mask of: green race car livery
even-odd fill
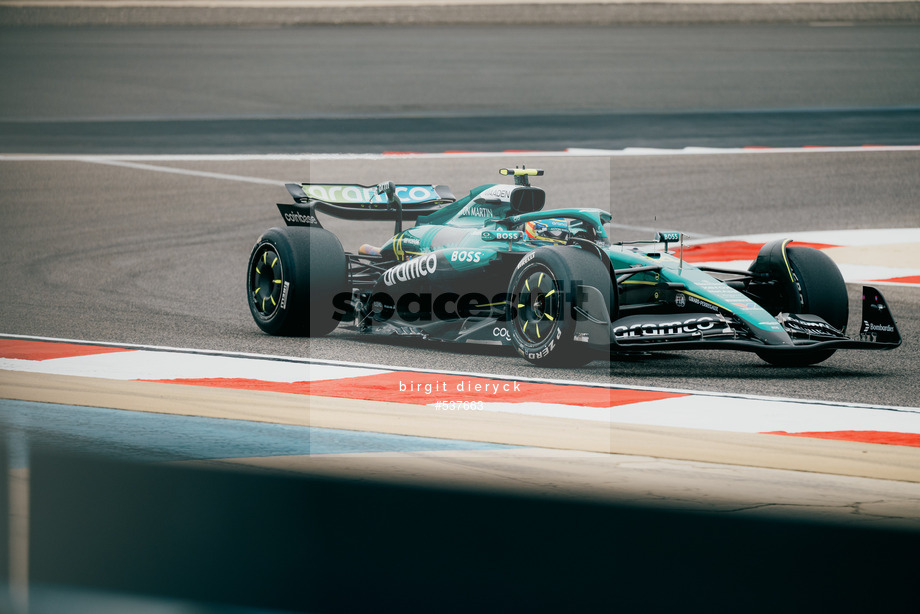
[[[605,228],[611,213],[590,207],[544,210],[545,192],[529,182],[541,169],[501,169],[514,183],[481,185],[458,200],[442,185],[393,185],[287,184],[295,203],[277,205],[287,226],[266,231],[253,246],[247,270],[247,294],[251,312],[260,329],[271,334],[321,336],[341,325],[369,334],[406,335],[444,341],[509,345],[534,365],[579,366],[595,358],[636,351],[723,349],[751,351],[770,363],[787,366],[813,365],[828,358],[838,349],[893,349],[902,342],[884,297],[875,288],[863,287],[862,326],[855,337],[847,337],[848,301],[845,283],[835,264],[822,252],[782,240],[766,244],[746,271],[728,271],[690,265],[668,251],[669,244],[682,243],[680,232],[663,232],[647,242],[612,242]],[[318,213],[354,220],[387,220],[395,222],[394,236],[379,248],[364,245],[357,253],[346,253],[337,237],[322,227]]]

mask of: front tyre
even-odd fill
[[[576,313],[574,309],[579,300],[578,285],[595,286],[604,297],[607,317],[616,302],[610,273],[597,257],[583,250],[572,247],[544,247],[536,250],[522,260],[513,273],[509,285],[511,319],[509,328],[512,344],[523,357],[535,365],[551,367],[576,367],[585,365],[594,358],[586,344],[575,341]]]
[[[268,334],[288,336],[304,335],[313,337],[328,334],[338,325],[333,305],[334,297],[345,289],[346,273],[346,258],[341,244],[333,234],[321,228],[301,227],[271,228],[263,234],[252,249],[247,268],[247,297],[252,316],[259,328]]]
[[[839,330],[845,330],[848,319],[848,297],[845,282],[837,266],[830,257],[817,249],[801,246],[791,246],[786,248],[786,255],[792,278],[787,284],[780,300],[781,306],[780,311],[793,314],[812,314],[820,317]],[[817,364],[826,360],[834,354],[835,349],[799,352],[763,351],[758,352],[758,356],[770,364],[787,367],[798,367]]]

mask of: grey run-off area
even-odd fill
[[[711,146],[912,145],[920,142],[920,27],[911,25],[866,25],[835,27],[795,25],[576,27],[406,27],[200,28],[162,27],[0,28],[0,70],[6,79],[0,94],[0,151],[11,153],[283,153],[477,150]]]
[[[541,24],[603,25],[618,24],[755,23],[920,22],[920,3],[913,1],[844,0],[839,2],[704,0],[639,1],[619,0],[534,0],[528,1],[500,0],[492,2],[481,0],[430,0],[423,2],[392,0],[286,0],[267,1],[133,0],[118,2],[106,0],[5,0],[0,3],[0,24],[33,25],[200,25],[217,26],[353,24],[491,24],[498,25]]]

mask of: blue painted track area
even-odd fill
[[[281,456],[290,455],[485,450],[514,448],[506,445],[265,423],[249,421],[185,416],[0,399],[0,430],[18,439],[21,433],[30,447],[64,448],[79,452],[101,454],[119,459],[152,462]]]

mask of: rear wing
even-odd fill
[[[290,183],[285,185],[296,204],[277,204],[287,225],[304,226],[318,226],[314,212],[319,211],[338,218],[353,220],[395,220],[400,215],[391,205],[388,195],[380,192],[379,185]],[[441,206],[456,200],[448,187],[443,185],[406,184],[393,186],[401,205],[401,218],[413,220],[438,210]]]

